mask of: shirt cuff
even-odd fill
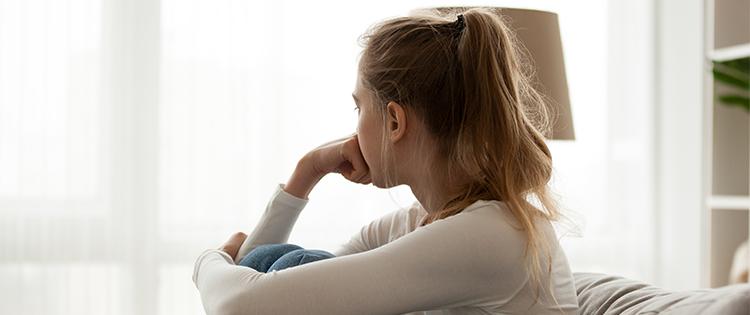
[[[279,183],[276,188],[275,196],[274,201],[279,202],[290,207],[301,210],[307,203],[310,199],[305,199],[299,198],[291,194],[290,194],[283,190],[285,184]]]
[[[219,249],[208,249],[203,251],[196,261],[194,267],[192,279],[197,288],[197,283],[198,275],[201,266],[206,258],[217,255],[221,257],[229,264],[236,265],[229,254]]]

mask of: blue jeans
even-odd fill
[[[276,270],[280,270],[291,267],[319,260],[335,257],[334,255],[326,251],[320,250],[308,250],[293,244],[283,243],[285,244],[266,244],[258,246],[252,250],[242,258],[238,265],[249,267],[261,272],[268,272]]]

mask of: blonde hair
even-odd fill
[[[437,141],[438,153],[447,158],[449,171],[454,168],[468,174],[470,181],[436,213],[430,213],[421,221],[420,226],[457,214],[477,200],[499,200],[505,203],[519,223],[527,238],[525,252],[531,283],[537,285],[535,302],[539,296],[543,272],[551,273],[551,249],[534,219],[538,217],[556,221],[560,214],[547,186],[552,174],[551,155],[544,138],[550,131],[550,109],[547,99],[534,88],[533,68],[500,14],[488,8],[471,8],[460,12],[425,10],[409,16],[389,19],[375,24],[361,37],[363,49],[359,68],[362,84],[373,94],[375,107],[386,122],[386,103],[396,101],[418,117]],[[382,161],[388,156],[386,141],[387,123],[384,127]],[[459,27],[455,16],[463,13],[464,27]],[[545,255],[547,263],[544,267],[540,255]],[[386,188],[391,181],[386,170]],[[538,203],[542,209],[536,207],[531,203]]]

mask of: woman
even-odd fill
[[[219,249],[206,250],[196,262],[193,278],[208,314],[577,314],[574,280],[550,222],[559,216],[546,187],[552,172],[551,156],[542,136],[549,126],[542,97],[534,90],[511,33],[499,16],[486,8],[473,8],[453,17],[425,13],[382,21],[367,32],[353,96],[360,115],[356,134],[324,144],[303,156],[286,185],[279,185],[252,235],[235,234]],[[369,224],[332,255],[293,267],[260,271],[238,264],[252,250],[285,242],[313,187],[324,175],[338,172],[352,182],[386,188],[404,184],[409,186],[418,200],[410,207],[394,211]],[[275,256],[265,261],[266,267],[279,257]]]

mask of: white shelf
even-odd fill
[[[710,62],[707,62],[703,83],[705,120],[704,121],[703,139],[706,150],[703,154],[704,164],[704,180],[705,212],[702,217],[704,222],[701,247],[703,272],[701,279],[705,286],[716,287],[728,285],[735,252],[740,245],[747,241],[750,236],[750,115],[740,108],[721,105],[714,96],[726,93],[727,86],[714,82]],[[704,0],[704,41],[705,61],[722,62],[750,57],[750,0]]]
[[[708,207],[712,209],[731,210],[750,210],[750,196],[742,196],[720,195],[712,195],[708,200]]]
[[[750,43],[746,43],[744,44],[731,46],[714,50],[710,55],[711,60],[720,62],[725,61],[748,57],[750,57]]]

